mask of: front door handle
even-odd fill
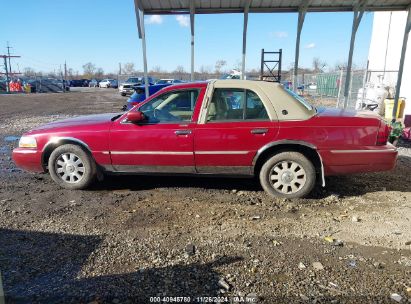
[[[174,134],[179,135],[188,135],[192,133],[192,130],[178,130],[174,132],[176,133]]]
[[[264,134],[268,132],[268,129],[264,128],[260,128],[262,129],[252,129],[251,132],[253,134]]]

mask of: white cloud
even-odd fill
[[[312,49],[316,47],[316,44],[314,43],[310,43],[306,45],[305,48],[308,49]]]
[[[288,33],[284,31],[278,31],[271,33],[272,36],[276,38],[283,39],[281,38],[286,38],[288,37]]]
[[[188,27],[190,23],[189,18],[190,17],[182,15],[178,15],[177,14],[176,19],[180,26],[184,27]]]
[[[162,24],[163,22],[163,17],[159,15],[151,15],[146,19],[146,23],[149,24]]]

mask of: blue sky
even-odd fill
[[[0,53],[5,53],[7,40],[13,48],[12,52],[23,57],[14,61],[14,67],[31,67],[38,71],[57,71],[66,59],[69,68],[82,72],[82,65],[87,62],[92,62],[107,72],[117,72],[119,63],[133,62],[137,69],[142,69],[141,41],[138,39],[133,0],[72,0],[68,1],[42,0],[31,1],[23,0],[0,0],[0,7],[7,7],[7,14],[3,12],[0,21]],[[311,67],[313,57],[319,57],[333,67],[337,63],[347,61],[352,21],[352,13],[307,13],[301,39],[300,66]],[[226,60],[228,69],[233,67],[241,60],[243,18],[241,14],[223,14],[219,15],[197,15],[195,24],[196,36],[196,71],[202,66],[210,67],[213,71],[216,60]],[[190,57],[190,32],[188,16],[146,16],[146,28],[148,59],[149,68],[157,66],[170,71],[181,65],[189,71]],[[297,14],[285,13],[276,14],[249,14],[247,54],[247,69],[259,68],[261,49],[272,50],[283,49],[283,68],[289,68],[294,59]],[[367,59],[372,27],[373,13],[365,13],[357,35],[354,58],[354,63],[364,67]]]

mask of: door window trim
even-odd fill
[[[137,125],[156,125],[163,124],[161,125],[170,124],[178,124],[182,126],[188,126],[188,124],[193,123],[194,123],[193,118],[195,112],[195,108],[197,107],[201,93],[202,88],[197,87],[195,88],[186,88],[169,90],[160,94],[153,98],[157,98],[163,95],[164,94],[171,94],[175,92],[192,91],[198,91],[197,99],[196,100],[193,108],[193,112],[190,120],[186,120],[171,122],[169,121],[159,122],[153,123],[155,122],[142,122]],[[139,109],[147,103],[151,101],[152,99],[144,102],[136,108],[134,108],[129,111],[139,111]],[[119,123],[122,124],[135,124],[127,120],[126,116],[125,115],[123,120]]]

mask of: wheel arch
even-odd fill
[[[286,140],[282,140],[278,141],[269,143],[258,150],[253,160],[253,171],[255,176],[259,176],[258,175],[265,161],[273,155],[283,152],[299,152],[309,159],[313,164],[317,172],[320,176],[322,182],[322,186],[325,187],[324,169],[323,162],[321,156],[318,152],[316,147],[310,143],[304,141]]]
[[[65,144],[71,144],[79,146],[88,154],[92,157],[92,153],[91,150],[88,145],[84,142],[76,138],[70,137],[54,137],[48,141],[44,147],[42,155],[42,165],[44,170],[47,171],[48,161],[52,152],[58,147]]]

